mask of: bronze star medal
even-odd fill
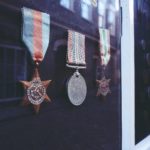
[[[100,80],[96,80],[96,81],[98,84],[98,88],[97,95],[95,96],[100,96],[101,95],[105,96],[109,93],[111,92],[109,86],[110,79],[106,79],[105,76]]]
[[[46,90],[51,80],[43,81],[41,81],[38,71],[39,62],[40,64],[43,60],[46,54],[48,47],[49,43],[50,27],[50,15],[46,13],[28,8],[24,7],[20,10],[22,10],[22,17],[23,22],[22,33],[22,39],[27,48],[31,55],[32,59],[36,66],[35,67],[34,76],[33,74],[32,81],[21,81],[21,82],[23,85],[26,92],[26,93],[23,100],[23,104],[26,105],[31,103],[33,106],[36,113],[38,113],[40,108],[41,103],[45,100],[46,101],[50,101],[50,99],[46,93]]]
[[[35,72],[33,76],[32,81],[28,82],[29,81],[19,81],[23,84],[25,91],[26,89],[26,94],[23,99],[23,105],[33,104],[34,109],[37,114],[39,112],[41,103],[45,100],[45,101],[49,102],[51,101],[47,94],[46,95],[46,90],[48,86],[51,81],[52,80],[42,81],[41,80],[37,69],[36,67]]]

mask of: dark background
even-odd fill
[[[0,1],[0,81],[0,150],[73,150],[121,150],[121,125],[120,74],[120,27],[118,15],[116,12],[116,36],[111,36],[111,59],[106,70],[106,77],[111,79],[110,87],[112,92],[105,99],[102,97],[96,97],[97,86],[96,85],[95,80],[101,78],[101,69],[98,57],[98,41],[97,8],[93,8],[93,21],[84,20],[80,15],[81,9],[80,0],[75,1],[74,12],[66,9],[60,5],[58,0],[46,0],[42,1],[38,0],[5,0],[4,2]],[[27,49],[21,39],[22,20],[21,13],[21,8],[24,6],[46,12],[51,15],[50,36],[50,43],[44,60],[40,66],[40,73],[42,80],[53,79],[52,83],[48,86],[47,93],[52,98],[52,103],[42,103],[39,115],[35,115],[32,106],[24,107],[20,105],[24,93],[22,85],[19,82],[19,80],[31,80],[33,69],[33,62]],[[87,69],[80,71],[85,78],[87,84],[88,90],[87,96],[85,101],[81,106],[77,107],[71,105],[67,97],[66,90],[66,81],[72,74],[75,71],[66,67],[67,33],[67,29],[73,29],[86,35],[86,55]],[[109,28],[109,24],[106,24],[105,28]]]
[[[134,20],[135,26],[135,131],[136,143],[137,143],[144,139],[144,138],[150,134],[150,33],[150,1],[146,0],[135,0],[134,3],[135,3],[134,12],[135,16]]]

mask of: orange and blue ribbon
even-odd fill
[[[23,21],[23,31],[22,36],[23,40],[31,54],[34,61],[36,61],[40,62],[43,60],[47,50],[49,44],[50,26],[50,18],[49,14],[44,13],[42,12],[27,8],[23,7],[22,9]]]

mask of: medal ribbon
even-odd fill
[[[23,21],[23,32],[22,37],[24,42],[29,50],[34,61],[36,61],[40,62],[43,60],[47,50],[49,42],[49,33],[50,33],[49,29],[50,21],[50,17],[48,14],[38,11],[23,7],[22,9]]]
[[[102,66],[107,66],[108,62],[109,62],[111,54],[110,56],[110,34],[108,29],[99,29],[100,39],[100,49],[101,63]]]
[[[69,64],[82,65],[86,65],[85,58],[85,35],[82,34],[71,30],[68,30],[68,43],[67,58],[67,63]]]

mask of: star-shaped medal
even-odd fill
[[[110,79],[106,79],[105,76],[100,80],[96,80],[96,81],[98,84],[98,90],[96,96],[100,96],[101,95],[105,96],[109,93],[111,92],[109,86]]]
[[[41,103],[45,100],[45,101],[50,102],[51,100],[46,93],[46,90],[48,86],[51,81],[52,80],[42,81],[41,81],[38,71],[38,69],[36,68],[33,76],[32,81],[28,82],[29,81],[19,81],[23,84],[25,91],[26,89],[26,94],[23,99],[23,105],[33,104],[34,109],[37,114],[39,112]]]

